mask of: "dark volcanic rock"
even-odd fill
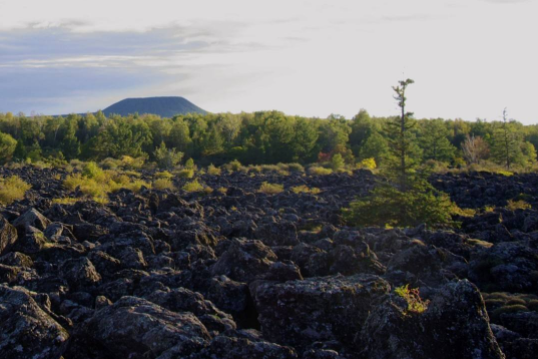
[[[36,302],[27,290],[18,287],[10,288],[0,285],[0,357],[8,359],[58,359],[61,355],[62,346],[69,337],[67,331],[47,314]]]
[[[105,358],[155,358],[170,348],[192,340],[209,341],[210,336],[203,324],[192,313],[178,313],[170,311],[141,298],[129,297],[124,297],[111,306],[107,306],[97,311],[91,319],[84,323],[80,331],[76,333],[64,356],[68,358],[79,359],[92,357]]]
[[[368,318],[360,334],[355,341],[356,346],[363,349],[364,358],[374,359],[403,358],[415,359],[444,358],[448,359],[457,358],[491,358],[500,359],[505,358],[492,333],[482,297],[476,287],[467,281],[460,281],[448,284],[440,289],[433,297],[426,310],[422,313],[409,311],[407,301],[401,297],[394,295],[383,304],[377,307]]]
[[[248,283],[263,276],[270,267],[273,262],[277,260],[277,257],[271,249],[263,244],[261,241],[255,240],[233,239],[230,245],[211,269],[212,275],[225,275],[234,280]]]
[[[17,231],[14,226],[11,225],[5,218],[0,215],[0,255],[9,252],[17,240],[18,236],[17,235]]]
[[[315,341],[337,340],[348,344],[359,330],[378,300],[389,292],[391,286],[380,277],[371,275],[356,275],[350,277],[336,276],[332,277],[312,278],[305,280],[291,281],[283,283],[265,282],[255,282],[251,284],[251,291],[256,304],[262,331],[266,338],[281,344],[299,347],[304,347]]]

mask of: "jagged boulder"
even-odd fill
[[[476,287],[467,280],[450,283],[440,288],[432,298],[430,303],[425,303],[420,311],[409,302],[417,298],[407,298],[394,294],[381,305],[374,309],[367,319],[361,332],[355,339],[355,347],[362,349],[362,357],[369,359],[387,359],[391,358],[410,359],[428,359],[432,358],[447,359],[459,358],[466,359],[504,359],[504,355],[501,351],[490,328],[489,320],[482,297]]]
[[[100,358],[155,358],[167,350],[182,343],[192,340],[207,341],[211,339],[207,330],[193,313],[177,313],[166,309],[144,299],[133,297],[123,297],[111,306],[106,306],[96,312],[92,318],[85,322],[67,348],[64,357],[73,359]]]
[[[351,342],[356,333],[360,331],[363,323],[377,301],[390,291],[390,285],[384,280],[378,276],[362,274],[348,277],[338,276],[315,278],[278,283],[272,282],[254,282],[249,286],[259,315],[258,319],[264,336],[269,340],[280,344],[298,347],[304,347],[315,341],[323,341],[336,340],[344,343]]]
[[[0,289],[0,357],[7,359],[58,359],[61,355],[62,346],[69,337],[67,331],[44,311],[32,297],[31,293],[24,289],[19,287],[10,288],[2,285]]]

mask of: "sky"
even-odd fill
[[[226,0],[154,0],[150,1],[120,0],[0,0],[0,112],[54,114],[95,111],[127,97],[182,96],[210,112],[248,112],[278,109],[290,115],[325,117],[333,113],[352,118],[362,107],[375,116],[395,115],[399,111],[391,89],[400,80],[411,78],[416,82],[408,88],[408,109],[418,118],[451,118],[500,120],[506,106],[509,117],[527,124],[538,123],[538,113],[534,105],[538,81],[538,53],[536,46],[538,0]]]

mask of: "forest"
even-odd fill
[[[102,112],[63,116],[33,116],[0,114],[0,161],[64,163],[73,159],[101,161],[107,158],[143,157],[149,161],[158,162],[164,155],[175,164],[192,158],[201,165],[219,165],[235,160],[244,164],[309,163],[330,161],[335,156],[350,167],[367,160],[382,168],[390,156],[388,124],[393,118],[372,116],[363,108],[351,120],[335,114],[325,119],[290,116],[278,111],[233,114],[227,113],[178,115],[171,118],[161,118],[155,115],[105,116]],[[467,165],[484,166],[502,166],[512,170],[525,171],[532,170],[536,162],[536,148],[538,144],[538,125],[524,125],[508,118],[505,111],[503,121],[489,121],[481,118],[473,121],[434,119],[413,119],[407,130],[413,144],[407,155],[412,162],[444,168],[450,167],[459,168]]]

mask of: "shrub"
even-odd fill
[[[183,190],[187,192],[200,192],[204,190],[204,187],[199,183],[197,179],[194,180],[189,182],[187,182],[182,188]]]
[[[89,162],[84,165],[82,172],[82,175],[86,177],[91,179],[95,179],[97,181],[101,181],[104,179],[105,175],[102,169],[94,162]]]
[[[72,191],[78,188],[85,195],[97,202],[104,203],[108,201],[107,193],[109,189],[105,184],[99,183],[94,179],[83,176],[80,174],[74,174],[66,177],[64,181],[64,187]]]
[[[165,169],[170,169],[176,166],[182,159],[184,155],[182,152],[178,152],[174,149],[167,149],[165,143],[161,142],[160,146],[155,150],[154,154],[158,167]]]
[[[11,135],[2,133],[0,131],[0,162],[4,163],[12,159],[15,149],[17,145],[17,142]]]
[[[121,164],[120,161],[109,157],[108,157],[103,160],[100,163],[101,168],[105,169],[106,170],[114,170],[118,168]]]
[[[32,186],[17,176],[11,176],[4,179],[0,179],[0,201],[3,205],[7,205],[11,204],[14,200],[20,200],[24,198],[25,194]]]
[[[185,164],[185,168],[189,169],[194,170],[195,167],[193,158],[189,158],[186,162]]]
[[[178,176],[179,178],[190,179],[194,177],[194,170],[192,169],[183,169],[178,172]]]
[[[242,165],[237,159],[234,160],[223,166],[230,172],[232,172],[241,170],[243,166]]]
[[[146,160],[146,156],[142,156],[134,158],[130,156],[125,155],[121,157],[120,161],[122,168],[127,169],[138,169],[142,168]]]
[[[445,193],[439,192],[425,180],[415,180],[406,191],[401,191],[389,184],[380,184],[367,196],[351,202],[350,208],[344,211],[344,216],[349,224],[360,226],[415,226],[422,223],[431,225],[452,223],[452,218],[453,204]]]
[[[394,290],[395,294],[405,299],[407,303],[407,312],[418,313],[418,314],[422,313],[428,309],[429,300],[424,301],[420,297],[418,288],[413,289],[409,289],[409,284],[399,287]]]
[[[291,190],[292,192],[297,194],[301,193],[318,194],[321,192],[319,188],[309,188],[309,187],[305,185],[301,185],[299,186],[295,186],[291,188]]]
[[[170,190],[174,190],[175,188],[171,180],[171,179],[164,178],[160,178],[153,181],[152,187],[155,189],[162,190],[168,189]]]
[[[328,175],[333,173],[334,172],[330,169],[319,166],[314,166],[309,168],[309,173],[312,175]]]
[[[368,158],[364,159],[358,163],[357,162],[357,167],[361,169],[363,168],[366,169],[373,169],[377,168],[377,164],[376,163],[375,158],[371,157],[373,158]]]
[[[217,167],[212,164],[210,164],[207,169],[207,173],[210,175],[217,176],[221,174],[221,169]]]
[[[280,193],[284,191],[283,185],[279,184],[272,184],[267,182],[263,182],[258,191],[259,192],[267,194],[276,194]]]

